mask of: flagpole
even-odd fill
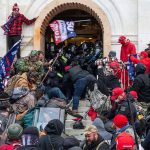
[[[72,21],[75,22],[88,22],[92,20],[90,19],[85,19],[87,20],[82,20]]]

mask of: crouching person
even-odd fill
[[[85,136],[86,140],[84,145],[83,143],[83,150],[105,150],[109,149],[109,145],[108,144],[101,136],[98,132],[97,128],[95,128],[97,127],[93,125],[89,125],[89,127],[88,125],[84,131]]]

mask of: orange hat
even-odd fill
[[[126,38],[126,36],[120,36],[118,40],[118,43],[120,43],[120,42],[125,40]]]
[[[116,150],[125,150],[123,149],[133,150],[134,146],[134,142],[135,143],[133,138],[132,135],[126,132],[123,132],[121,133],[117,136],[115,140],[116,140]]]
[[[144,56],[142,57],[146,58],[148,57],[148,53],[144,51],[143,50],[140,54],[140,56]]]
[[[130,91],[130,93],[133,97],[134,98],[138,98],[137,92],[135,91]]]
[[[15,3],[12,9],[14,11],[18,10],[19,12],[19,8],[17,3]]]
[[[127,125],[128,123],[128,119],[125,115],[119,114],[115,116],[113,120],[114,125],[119,128],[121,128]]]
[[[119,98],[117,97],[124,93],[124,90],[122,88],[118,87],[116,89],[115,87],[112,91],[111,101],[112,100],[113,101],[117,98]]]

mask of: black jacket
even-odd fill
[[[51,120],[46,126],[44,130],[46,131],[47,135],[42,136],[40,139],[40,144],[39,144],[41,149],[44,150],[53,150],[51,149],[59,150],[63,150],[63,144],[64,140],[61,136],[61,134],[63,130],[63,124],[57,119],[53,119],[55,120]]]
[[[98,140],[93,142],[91,145],[88,145],[86,142],[83,146],[83,150],[108,150],[109,148],[109,146],[107,142],[105,141],[104,140],[99,134],[98,139]]]
[[[129,120],[130,123],[131,121],[131,115],[128,102],[127,100],[124,100],[118,103],[118,107],[116,111],[116,114],[122,114],[126,116]],[[133,116],[134,122],[136,120],[137,116],[137,112],[135,107],[132,102],[130,102]]]
[[[22,146],[16,149],[19,150],[43,150],[38,147],[39,146],[32,145],[34,146],[29,145],[27,146]]]
[[[149,130],[147,135],[145,139],[141,144],[144,149],[145,150],[150,150],[150,130]]]
[[[79,79],[86,77],[88,74],[89,76],[89,72],[85,70],[81,70],[83,69],[78,65],[76,66],[75,66],[69,69],[68,72],[69,75],[72,81],[74,82]]]
[[[150,75],[148,74],[139,74],[135,79],[131,88],[130,87],[130,91],[133,90],[137,92],[138,96],[138,101],[140,101],[148,103],[150,102]]]

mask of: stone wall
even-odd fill
[[[104,34],[105,48],[105,56],[109,50],[113,50],[117,51],[117,55],[119,56],[120,45],[117,42],[118,37],[121,35],[125,35],[132,41],[136,44],[138,52],[146,48],[146,44],[150,41],[150,34],[149,30],[150,24],[149,17],[150,19],[150,10],[149,8],[150,4],[150,0],[86,0],[82,1],[76,0],[27,0],[23,1],[17,0],[0,0],[0,15],[1,17],[0,21],[0,25],[6,22],[8,16],[11,12],[12,7],[15,2],[17,2],[20,8],[20,12],[22,12],[27,18],[31,19],[34,17],[40,16],[39,17],[35,24],[30,26],[24,25],[22,34],[24,37],[22,45],[22,56],[25,56],[29,54],[30,50],[34,48],[43,49],[42,45],[44,40],[43,36],[40,35],[45,33],[41,31],[42,27],[41,26],[44,20],[42,22],[43,16],[48,17],[48,10],[50,13],[54,9],[60,11],[61,7],[56,7],[65,3],[74,2],[85,4],[91,8],[96,14],[98,14],[104,28],[107,29],[105,33],[108,31],[110,33]],[[6,37],[3,33],[2,29],[0,29],[0,42],[1,40],[0,49],[0,56],[3,56],[6,52],[7,47],[6,46]],[[35,39],[41,39],[38,41]],[[39,35],[35,33],[40,33]],[[29,44],[26,46],[27,42]]]

